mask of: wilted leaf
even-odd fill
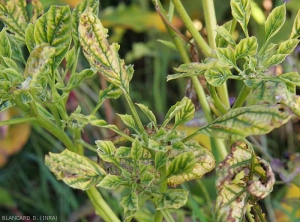
[[[83,156],[77,154],[66,149],[62,153],[58,154],[50,153],[45,158],[45,162],[48,168],[54,173],[58,180],[61,180],[71,187],[77,189],[86,190],[100,183],[101,180],[106,176],[106,172],[98,165],[94,162]]]
[[[300,10],[298,10],[298,12],[295,18],[292,30],[290,37],[291,39],[295,39],[300,37]]]
[[[217,86],[216,87],[220,86],[227,81],[228,77],[233,75],[232,74],[231,71],[227,68],[212,68],[207,70],[204,75],[207,82],[213,86]]]
[[[123,197],[121,203],[120,202],[121,206],[125,209],[123,210],[137,210],[139,209],[138,202],[138,197],[136,193],[136,192],[133,191],[129,194],[131,195],[125,196]]]
[[[248,56],[252,56],[256,54],[258,46],[256,37],[252,36],[252,37],[245,38],[240,41],[237,45],[235,51],[235,58],[237,59],[242,58]]]
[[[202,133],[213,137],[217,137],[227,139],[235,139],[244,138],[250,135],[258,135],[265,134],[278,127],[286,123],[290,119],[291,115],[288,111],[284,110],[283,106],[279,105],[254,105],[252,106],[244,107],[232,109],[225,114],[215,120],[210,124],[198,130],[199,133]]]
[[[268,40],[278,32],[283,25],[285,21],[286,17],[286,8],[285,4],[282,5],[277,7],[272,10],[267,19],[265,22],[265,40]]]
[[[58,67],[65,56],[69,48],[72,38],[70,34],[72,30],[71,27],[71,14],[69,6],[51,6],[47,13],[43,15],[35,22],[34,29],[34,40],[37,45],[45,43],[48,43],[51,47],[55,48],[55,52],[52,58],[52,68],[54,69]]]
[[[25,30],[27,26],[27,21],[28,19],[26,9],[26,1],[24,0],[17,0],[19,1],[11,0],[7,0],[5,1],[0,1],[0,19],[7,27],[9,31],[13,34],[14,34],[15,38],[23,42],[24,42],[25,34]]]
[[[234,18],[238,21],[242,28],[244,32],[244,33],[248,33],[247,28],[248,23],[251,15],[251,7],[250,0],[231,0],[230,4],[231,6],[231,11]]]
[[[188,191],[186,191],[182,189],[172,189],[174,190],[169,190],[162,194],[158,199],[156,205],[156,209],[159,210],[171,208],[174,209],[178,209],[185,205],[187,201],[188,197]]]
[[[97,186],[107,189],[116,189],[123,181],[124,180],[120,177],[115,175],[107,174],[109,175],[106,175],[103,179]]]
[[[88,9],[80,16],[79,29],[79,39],[83,49],[84,54],[91,66],[99,70],[108,81],[118,86],[123,90],[127,90],[128,92],[129,82],[126,67],[123,60],[120,59],[118,55],[119,45],[115,43],[109,46],[107,39],[107,29],[104,28],[101,23],[97,16],[90,10],[92,9]]]

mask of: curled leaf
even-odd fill
[[[187,201],[188,195],[188,191],[187,191],[180,189],[172,189],[174,190],[169,190],[164,193],[158,198],[157,203],[157,210],[167,209],[169,208],[178,209],[185,205]]]

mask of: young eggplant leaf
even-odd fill
[[[77,4],[73,12],[72,13],[72,36],[75,43],[77,49],[79,43],[79,39],[78,30],[79,22],[81,15],[86,9],[91,8],[93,13],[96,15],[98,15],[99,5],[99,0],[84,0]]]
[[[180,125],[189,121],[194,118],[195,111],[195,107],[193,103],[190,98],[184,97],[182,101],[185,105],[180,111],[175,114],[175,127],[179,126]]]
[[[137,128],[136,127],[135,122],[132,116],[133,115],[124,114],[126,115],[118,114],[117,114],[121,119],[124,124],[129,127],[133,129]]]
[[[0,20],[5,24],[7,28],[15,37],[17,39],[22,42],[24,42],[25,38],[25,32],[27,25],[28,18],[27,16],[26,5],[26,1],[24,0],[17,0],[19,1],[11,0],[8,0],[4,1],[0,1]]]
[[[296,39],[300,37],[300,10],[298,10],[298,12],[295,18],[293,25],[292,31],[290,37],[290,39]]]
[[[9,40],[8,35],[5,30],[6,29],[2,29],[2,31],[0,33],[0,54],[1,56],[11,58],[12,54],[11,45]]]
[[[212,86],[216,86],[216,87],[220,86],[227,81],[228,77],[233,75],[232,74],[231,71],[227,68],[212,68],[207,70],[204,75],[208,83],[212,85]]]
[[[95,70],[91,69],[85,69],[80,72],[72,75],[71,75],[66,88],[62,90],[66,91],[64,92],[69,92],[73,89],[79,86],[85,79],[90,78],[96,74]]]
[[[231,0],[230,2],[232,15],[239,23],[241,26],[245,34],[249,33],[248,32],[247,27],[251,14],[251,1],[249,0]]]
[[[118,53],[119,45],[115,43],[109,46],[107,39],[107,29],[104,28],[101,23],[97,16],[89,8],[81,15],[79,25],[79,39],[85,56],[89,62],[91,66],[100,71],[106,79],[108,81],[120,87],[124,91],[129,91],[129,81],[126,67],[124,61],[120,59]]]
[[[225,139],[231,138],[232,140],[244,138],[250,135],[258,135],[265,134],[278,127],[286,123],[291,117],[291,113],[287,110],[281,105],[255,105],[251,106],[232,109],[225,114],[215,120],[211,123],[198,130],[199,133],[205,134],[213,137],[217,137]]]
[[[174,158],[170,163],[167,169],[167,177],[190,173],[194,168],[196,163],[195,156],[190,152],[186,152],[184,153],[183,153]]]
[[[30,20],[31,23],[34,23],[39,17],[40,16],[44,13],[44,9],[42,3],[41,4],[40,0],[31,0],[31,3],[33,7],[32,14],[32,16]]]
[[[25,32],[25,41],[27,48],[29,52],[30,54],[31,52],[34,48],[35,48],[36,44],[34,40],[34,26],[33,24],[29,24],[26,29]]]
[[[228,221],[239,222],[245,220],[245,214],[247,205],[255,205],[256,208],[260,206],[255,204],[257,200],[264,198],[272,191],[275,180],[274,175],[269,164],[265,161],[258,157],[256,157],[252,149],[248,147],[249,145],[244,142],[236,142],[231,147],[230,154],[217,166],[217,178],[216,185],[218,194],[215,209],[217,217],[217,221]],[[265,221],[265,219],[261,212],[252,210],[259,215],[254,215],[254,217],[259,217],[263,219],[259,221]]]
[[[188,191],[182,190],[184,189],[175,189],[171,190],[168,190],[159,197],[156,202],[156,209],[159,210],[167,209],[171,208],[174,209],[178,209],[184,206],[186,203],[188,199]]]
[[[119,186],[123,181],[123,179],[121,177],[114,175],[109,174],[107,175],[103,178],[103,180],[96,186],[101,187],[107,189],[115,189],[119,187]]]
[[[228,47],[229,42],[223,37],[218,33],[217,34],[215,38],[216,46],[219,48],[223,48]],[[220,27],[223,27],[229,34],[231,29],[232,24],[232,20],[228,22],[227,22]]]
[[[139,209],[138,202],[138,197],[135,191],[131,190],[133,191],[127,196],[124,196],[122,199],[121,203],[120,203],[122,207],[123,207],[125,211],[127,210],[134,211]]]
[[[219,59],[222,62],[226,64],[226,63],[230,66],[234,66],[235,68],[236,64],[236,60],[234,51],[230,48],[229,47],[227,48],[217,48],[216,53],[217,51],[217,55]]]
[[[148,118],[151,122],[153,122],[156,127],[157,125],[157,123],[156,118],[152,111],[146,106],[142,104],[138,103],[135,104],[143,111],[143,112]]]
[[[62,153],[58,154],[50,153],[45,157],[45,161],[46,165],[54,174],[58,180],[61,180],[68,185],[73,188],[77,189],[86,190],[100,183],[101,180],[106,176],[106,172],[99,166],[94,162],[85,157],[77,154],[66,149]]]
[[[138,139],[137,136],[136,138],[132,144],[131,152],[131,156],[135,166],[136,164],[137,166],[138,160],[142,157],[143,151],[142,145],[141,143]]]
[[[229,43],[234,46],[236,45],[236,44],[232,36],[228,30],[227,32],[227,29],[222,26],[217,26],[216,32]]]
[[[267,41],[277,33],[283,25],[285,21],[286,17],[286,5],[284,4],[280,6],[279,6],[272,10],[267,19],[265,22],[265,41]]]
[[[37,45],[45,43],[48,43],[51,47],[55,48],[55,52],[53,56],[52,55],[52,60],[51,65],[53,70],[58,67],[68,51],[71,43],[72,37],[70,34],[72,30],[71,25],[71,14],[69,6],[51,6],[48,12],[43,15],[35,22],[34,29],[34,36],[35,44]]]
[[[258,46],[256,37],[252,36],[252,37],[245,38],[240,41],[236,46],[235,53],[235,58],[237,59],[255,55],[257,52],[257,50]]]
[[[120,88],[113,84],[110,84],[106,89],[102,90],[100,90],[99,95],[99,101],[104,101],[106,99],[115,99],[119,98],[122,94],[123,93]]]
[[[169,159],[167,154],[163,152],[157,152],[155,156],[155,169],[158,170],[168,162],[168,158]]]
[[[11,58],[15,60],[17,60],[23,63],[24,64],[26,64],[26,62],[23,56],[23,54],[20,46],[12,35],[8,35],[9,40],[11,47],[12,55],[11,53]]]
[[[97,140],[95,142],[97,146],[98,147],[97,152],[100,158],[106,162],[112,162],[114,163],[116,159],[115,155],[116,149],[113,143],[110,141]]]

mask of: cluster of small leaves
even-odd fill
[[[243,142],[237,142],[232,145],[230,154],[226,158],[226,159],[219,164],[217,168],[217,180],[216,184],[218,195],[215,209],[218,222],[219,221],[245,221],[245,214],[247,207],[251,208],[251,215],[255,221],[266,221],[265,217],[260,207],[257,203],[257,201],[266,197],[271,192],[272,192],[275,181],[274,175],[270,166],[266,161],[256,156],[250,144]]]

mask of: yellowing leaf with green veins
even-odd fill
[[[84,1],[79,1],[81,2],[77,4],[73,12],[72,13],[72,36],[75,43],[77,45],[79,44],[79,40],[78,31],[79,22],[81,15],[86,9],[91,8],[92,8],[93,13],[96,15],[98,14],[99,6],[99,0],[82,0]]]
[[[129,87],[129,81],[126,67],[124,61],[120,59],[118,54],[119,46],[118,44],[114,43],[110,45],[107,40],[107,29],[104,28],[101,23],[97,16],[90,10],[92,9],[88,9],[80,16],[79,29],[79,39],[85,56],[89,62],[91,66],[99,70],[108,81],[118,86],[123,90],[128,91]]]
[[[106,175],[103,179],[97,186],[107,189],[116,189],[123,181],[124,180],[120,177],[115,175],[107,174],[109,175]]]
[[[9,39],[5,30],[6,29],[2,29],[2,31],[0,33],[0,55],[6,57],[11,58],[12,54],[11,45]]]
[[[25,33],[24,33],[27,26],[28,16],[27,18],[26,5],[26,0],[7,0],[5,1],[0,1],[0,20],[6,25],[8,30],[13,34],[14,34],[15,38],[23,42],[25,37]]]
[[[156,125],[157,125],[156,117],[155,116],[151,110],[146,106],[142,104],[136,103],[136,104],[143,112],[148,118],[148,119]]]
[[[115,162],[116,159],[115,154],[116,149],[113,143],[110,141],[97,140],[95,142],[98,148],[97,151],[98,154],[101,159],[107,162]]]
[[[287,84],[290,84],[296,86],[300,86],[300,77],[299,73],[295,72],[288,72],[290,73],[285,73],[280,75],[279,78]]]
[[[163,166],[167,163],[169,158],[167,154],[163,152],[157,152],[155,155],[155,169],[157,170]]]
[[[185,174],[192,172],[195,166],[196,161],[194,156],[193,153],[189,152],[185,152],[185,153],[180,154],[173,159],[170,163],[167,168],[167,177],[168,177]]]
[[[180,111],[175,114],[175,127],[179,126],[180,125],[189,121],[194,118],[195,111],[195,107],[193,103],[190,98],[184,97],[182,101],[185,105],[184,106]]]
[[[8,35],[8,37],[10,44],[12,53],[11,56],[12,59],[17,60],[25,64],[26,62],[23,56],[22,50],[19,44],[12,35]]]
[[[142,156],[143,152],[143,150],[142,145],[140,141],[139,141],[137,137],[132,144],[131,152],[131,156],[133,161],[136,166],[138,161]]]
[[[225,39],[226,41],[232,45],[236,45],[236,44],[232,36],[229,31],[225,30],[227,29],[222,26],[217,26],[216,31],[219,35]]]
[[[298,12],[295,18],[293,25],[292,31],[290,37],[290,39],[295,39],[300,37],[300,10],[298,10]]]
[[[245,38],[240,41],[236,46],[235,53],[235,57],[236,59],[243,58],[247,56],[252,56],[256,54],[258,46],[256,37],[252,36],[252,37]]]
[[[207,82],[213,86],[217,86],[216,87],[220,86],[224,83],[225,83],[229,76],[233,76],[232,75],[231,71],[227,68],[212,68],[207,70],[204,75]]]
[[[138,197],[136,193],[137,192],[132,191],[128,196],[124,196],[121,201],[121,205],[124,209],[125,210],[137,210],[139,209],[138,202]]]
[[[38,18],[40,16],[44,13],[44,9],[42,3],[41,4],[40,0],[31,0],[31,3],[33,7],[32,14],[32,16],[30,20],[31,23],[35,22]]]
[[[251,212],[255,218],[260,218],[260,221],[266,221],[263,214],[261,212],[259,205],[257,205],[256,201],[265,197],[272,191],[275,180],[274,175],[269,164],[260,158],[254,155],[253,148],[249,148],[249,145],[243,142],[236,142],[231,146],[231,150],[224,161],[220,162],[217,168],[217,179],[216,183],[217,193],[217,197],[215,209],[217,217],[217,221],[230,221],[237,222],[244,221],[245,219],[246,208],[248,204],[251,206],[255,206]]]
[[[29,53],[34,49],[36,44],[34,40],[34,26],[33,24],[29,24],[26,29],[25,32],[25,42],[28,49]]]
[[[135,122],[132,116],[133,115],[125,114],[126,115],[121,114],[117,114],[121,119],[125,125],[133,129],[135,129]]]
[[[51,64],[53,69],[57,68],[65,56],[69,48],[72,38],[70,34],[72,30],[71,25],[71,14],[69,6],[51,6],[47,13],[46,13],[36,20],[34,27],[34,36],[35,44],[37,45],[45,43],[48,43],[51,47],[55,48],[55,53],[52,57],[52,61]]]
[[[230,48],[229,47],[227,48],[217,48],[216,53],[217,51],[217,55],[219,59],[220,60],[224,63],[226,64],[226,63],[231,66],[236,66],[236,62],[235,55],[234,51]]]
[[[248,23],[251,15],[251,1],[249,0],[231,0],[230,2],[232,15],[239,23],[241,26],[245,34],[248,33],[247,28]]]
[[[159,197],[156,202],[156,209],[159,210],[167,209],[171,208],[174,209],[178,209],[182,207],[186,204],[188,197],[188,191],[186,191],[182,189],[175,189],[171,190],[168,190]]]
[[[217,34],[215,38],[216,46],[220,48],[224,48],[227,47],[229,42],[217,32]],[[224,28],[228,33],[230,33],[232,22],[232,20],[227,22],[220,27]],[[232,45],[235,45],[235,40],[234,42],[233,40],[234,44]]]
[[[227,139],[231,138],[232,140],[237,139],[244,138],[250,135],[260,135],[265,134],[269,132],[275,128],[277,128],[286,123],[291,117],[291,113],[287,110],[286,111],[282,105],[255,105],[251,106],[232,109],[225,114],[215,120],[211,123],[198,130],[199,133],[205,134],[214,137],[222,138]]]
[[[299,40],[297,39],[289,39],[285,41],[281,43],[280,43],[279,47],[277,51],[278,54],[291,54],[294,50],[298,44],[299,42]]]
[[[286,17],[286,7],[284,3],[283,5],[279,6],[272,10],[267,19],[265,22],[265,40],[267,41],[277,33],[283,25],[285,21]]]
[[[193,169],[190,173],[180,174],[182,175],[173,176],[168,179],[168,186],[175,187],[176,187],[185,182],[188,181],[202,178],[205,174],[209,172],[215,168],[215,161],[214,157],[211,152],[210,152],[204,148],[203,148],[190,152],[194,155],[195,159],[195,164]]]
[[[68,185],[73,188],[77,189],[86,190],[100,183],[101,180],[106,176],[106,172],[98,165],[94,162],[85,157],[77,154],[66,149],[62,153],[58,154],[50,153],[45,158],[45,162],[48,168],[54,173],[58,180],[61,180]]]

